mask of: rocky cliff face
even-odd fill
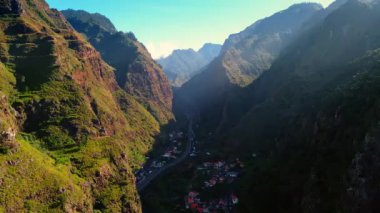
[[[82,11],[67,10],[62,12],[74,28],[88,38],[90,42],[101,54],[105,61],[115,68],[117,80],[120,87],[140,101],[162,124],[167,123],[174,118],[172,112],[172,100],[173,96],[170,84],[159,65],[153,60],[144,45],[139,42],[132,33],[117,32],[111,22],[105,17],[99,14],[92,14]]]
[[[44,0],[5,0],[0,2],[0,113],[0,184],[1,188],[0,211],[13,212],[27,211],[90,212],[94,210],[121,212],[141,212],[140,203],[135,187],[132,169],[141,163],[141,155],[147,151],[153,142],[153,136],[159,132],[159,125],[150,113],[129,94],[122,90],[119,86],[113,69],[103,61],[100,54],[87,42],[85,38],[74,30],[59,11],[49,9]]]
[[[129,94],[133,94],[139,100],[146,105],[148,110],[163,124],[167,123],[174,118],[172,111],[173,92],[172,91],[171,86],[161,67],[153,60],[147,50],[142,44],[135,40],[134,42],[138,55],[134,61],[130,64],[125,72],[121,71],[118,72],[119,80],[123,87]]]
[[[15,138],[18,130],[16,123],[15,116],[16,112],[9,105],[9,103],[6,95],[5,95],[1,93],[0,94],[2,94],[0,98],[0,153],[5,153],[9,151],[10,150],[14,150],[18,145]]]

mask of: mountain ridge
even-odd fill
[[[204,70],[182,86],[175,94],[176,100],[177,111],[192,111],[205,112],[200,116],[209,121],[215,120],[208,116],[221,115],[224,107],[224,102],[228,101],[231,92],[240,87],[246,87],[263,73],[271,67],[273,62],[290,43],[295,39],[302,30],[303,23],[305,23],[322,9],[321,5],[312,3],[296,4],[265,19],[260,20],[248,27],[240,33],[231,35],[225,42],[220,55],[207,66]],[[220,124],[214,122],[213,126],[219,126]]]
[[[191,49],[182,49],[174,50],[171,55],[167,56],[168,57],[158,59],[157,62],[163,67],[164,71],[171,81],[172,85],[176,87],[180,86],[190,79],[193,76],[202,71],[203,68],[208,64],[216,57],[218,56],[221,48],[221,45],[209,43],[205,43],[198,51]]]
[[[89,41],[100,53],[106,62],[115,68],[118,85],[138,100],[164,125],[174,119],[172,112],[172,91],[169,82],[158,64],[152,59],[150,54],[143,44],[139,42],[133,33],[118,32],[113,26],[110,31],[109,23],[113,23],[107,18],[99,14],[92,14],[84,11],[66,10],[63,13],[74,28],[79,32],[84,34]],[[100,18],[103,21],[92,21]],[[101,25],[106,22],[106,26]]]

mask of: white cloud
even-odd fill
[[[161,57],[165,57],[171,54],[174,49],[178,49],[179,47],[178,45],[172,42],[161,42],[157,43],[151,42],[147,42],[145,45],[148,50],[151,54],[154,59],[157,59]]]

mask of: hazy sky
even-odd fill
[[[91,12],[98,12],[108,17],[114,23],[118,30],[125,31],[132,31],[140,41],[145,44],[154,58],[170,54],[173,49],[178,49],[193,48],[197,50],[206,42],[218,43],[222,44],[229,34],[239,32],[259,19],[270,15],[278,11],[285,9],[295,3],[305,2],[305,0],[47,0],[51,7],[59,9],[82,9]],[[315,0],[326,6],[334,0]]]

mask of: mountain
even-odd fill
[[[108,18],[101,14],[97,13],[89,13],[85,11],[81,10],[77,10],[67,9],[69,10],[60,11],[63,13],[67,20],[71,20],[76,22],[74,23],[78,25],[83,24],[87,26],[81,26],[84,28],[88,27],[89,28],[94,28],[99,27],[105,31],[112,33],[117,33],[117,30],[113,24]]]
[[[214,59],[214,58],[218,56],[221,50],[222,45],[218,44],[206,43],[198,50],[198,53],[203,56],[206,60],[210,61]]]
[[[224,71],[228,78],[228,81],[235,85],[244,86],[248,85],[264,71],[270,68],[270,66],[273,61],[290,42],[297,37],[299,30],[308,19],[322,9],[321,5],[310,3],[306,3],[302,4],[294,5],[283,11],[277,13],[267,18],[258,21],[241,32],[240,33],[231,35],[225,42],[222,49],[222,53],[220,58]]]
[[[200,72],[202,68],[208,64],[215,58],[219,55],[221,49],[221,45],[215,44],[207,43],[202,47],[197,52],[192,49],[182,50],[174,50],[172,54],[164,58],[159,59],[158,63],[162,66],[172,85],[178,87],[187,81],[193,76],[199,72]]]
[[[239,212],[377,212],[380,208],[377,202],[380,190],[376,186],[380,176],[377,170],[380,161],[375,157],[379,152],[378,99],[379,85],[379,65],[380,32],[376,26],[380,19],[380,1],[349,0],[323,17],[312,27],[301,33],[280,55],[268,70],[247,87],[234,90],[224,106],[223,115],[223,129],[217,137],[214,147],[227,156],[238,156],[244,158],[248,166],[245,176],[241,182],[240,189],[241,202]]]
[[[216,118],[223,118],[224,107],[229,100],[231,92],[238,88],[245,87],[251,83],[267,70],[271,68],[273,62],[290,43],[297,38],[303,30],[303,25],[322,10],[322,6],[314,3],[303,3],[294,5],[285,10],[258,21],[239,33],[231,35],[225,42],[222,48],[220,55],[214,60],[199,74],[195,76],[181,87],[175,94],[176,106],[176,111],[182,111],[200,112],[203,120],[211,126],[220,126],[219,122]]]
[[[133,169],[139,168],[144,159],[143,155],[150,149],[160,128],[159,124],[140,102],[144,97],[128,93],[119,86],[113,68],[103,61],[100,55],[83,36],[75,31],[60,12],[52,9],[42,0],[1,0],[0,6],[0,212],[87,212],[98,211],[121,212],[141,212],[141,207],[135,184]],[[130,75],[132,80],[136,74],[145,80],[155,77],[152,70],[155,63],[145,59],[149,56],[139,54],[140,61],[135,61],[130,68],[134,70]],[[105,29],[114,29],[109,23],[97,15],[93,23],[102,22]],[[136,48],[144,49],[136,40],[124,39]],[[170,101],[165,104],[169,110]],[[150,95],[148,91],[140,95]],[[159,82],[156,88],[162,89]],[[140,92],[141,85],[135,89]],[[163,76],[160,81],[166,83]],[[165,95],[170,96],[170,89]],[[150,96],[145,100],[151,100]]]
[[[73,27],[79,32],[83,34],[89,41],[100,53],[103,59],[115,69],[118,84],[129,94],[133,96],[138,100],[163,124],[167,123],[174,118],[172,112],[172,102],[173,94],[168,80],[160,67],[151,57],[145,46],[138,41],[132,33],[125,33],[117,31],[109,19],[99,14],[93,14],[83,11],[66,10],[62,12]]]
[[[380,32],[377,26],[380,20],[380,1],[347,0],[334,2],[330,7],[316,12],[300,27],[298,33],[281,51],[266,70],[251,82],[246,85],[237,80],[233,85],[229,77],[218,61],[229,48],[249,36],[249,30],[254,31],[261,21],[249,28],[246,35],[231,36],[233,42],[226,42],[220,57],[213,61],[206,70],[180,88],[176,97],[176,110],[194,113],[194,127],[199,145],[197,152],[202,160],[231,159],[240,158],[245,164],[239,185],[217,186],[213,188],[199,189],[204,196],[215,197],[214,193],[220,195],[224,188],[228,194],[238,189],[239,202],[237,212],[378,212],[380,208],[378,203],[380,192],[378,185],[380,180],[379,165],[379,116]],[[160,180],[153,188],[155,195],[151,191],[145,202],[153,209],[176,209],[170,202],[159,198],[163,194],[168,194],[174,197],[186,191],[198,183],[193,183],[163,192],[159,191],[168,188],[164,183],[170,177],[174,178],[178,175],[173,172]],[[202,165],[192,162],[187,165],[189,169],[182,168],[180,178],[171,181],[167,185],[199,180],[197,171]],[[208,152],[211,157],[207,157],[203,154]],[[221,75],[214,75],[218,69]],[[219,83],[219,87],[214,87],[215,83]],[[237,53],[236,60],[241,57]],[[199,100],[204,101],[199,106]]]

